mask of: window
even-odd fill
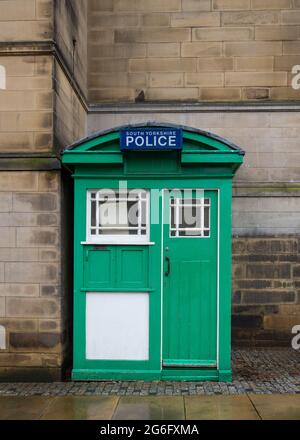
[[[210,199],[206,198],[194,198],[190,199],[176,198],[170,198],[170,237],[210,237]]]
[[[149,241],[149,233],[148,210],[149,201],[148,192],[144,190],[109,190],[92,190],[88,192],[88,220],[87,241],[92,242],[118,242],[122,243],[129,242],[142,242]]]

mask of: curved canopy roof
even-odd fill
[[[235,170],[240,166],[243,161],[244,151],[233,143],[209,132],[194,128],[167,123],[147,122],[139,124],[130,124],[116,127],[106,130],[95,132],[85,138],[79,140],[67,147],[62,153],[62,163],[79,166],[81,164],[88,165],[123,163],[124,154],[119,147],[120,131],[125,129],[146,128],[172,128],[181,129],[183,134],[183,148],[181,154],[181,162],[186,164],[191,163],[221,163],[231,165]]]

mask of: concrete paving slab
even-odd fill
[[[285,394],[259,395],[254,395],[250,394],[249,397],[253,403],[257,410],[263,420],[300,420],[300,395],[298,394],[289,395]]]
[[[259,417],[249,398],[245,395],[241,396],[227,396],[221,395],[215,396],[185,396],[186,419],[189,420],[257,420]]]
[[[68,396],[64,397],[58,397],[53,399],[53,400],[41,417],[42,420],[107,420],[111,419],[119,399],[117,396]]]
[[[148,396],[142,397],[124,396],[126,397],[121,397],[117,406],[113,419],[118,420],[184,420],[185,416],[184,409],[184,402],[182,396]]]
[[[54,399],[50,397],[33,396],[27,397],[10,396],[8,397],[0,397],[0,420],[35,420],[39,419],[48,406],[49,406]]]

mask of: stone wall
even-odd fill
[[[162,101],[219,101],[280,100],[299,99],[299,92],[291,87],[291,72],[292,66],[299,64],[300,4],[297,0],[124,0],[89,0],[88,79],[89,99],[91,103],[107,102]]]
[[[58,158],[61,149],[86,134],[86,110],[84,99],[86,74],[82,66],[86,49],[86,39],[84,32],[85,2],[58,1],[60,7],[55,9],[53,0],[2,0],[0,4],[0,64],[5,74],[4,88],[0,90],[0,326],[5,332],[5,338],[0,338],[0,380],[39,380],[60,379],[64,363],[69,363],[72,313],[72,185],[61,168]],[[68,18],[71,2],[80,17],[80,27],[72,27]],[[73,56],[73,40],[79,33],[83,36],[70,63],[70,52]],[[53,11],[62,13],[59,17]]]

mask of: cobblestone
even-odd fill
[[[151,381],[112,381],[90,382],[74,382],[70,381],[51,383],[0,383],[0,396],[30,396],[34,395],[45,396],[90,395],[116,395],[120,396],[127,395],[143,396],[150,395],[232,395],[249,393],[260,394],[300,394],[300,352],[289,349],[235,349],[232,353],[233,381],[229,383],[219,382]]]

